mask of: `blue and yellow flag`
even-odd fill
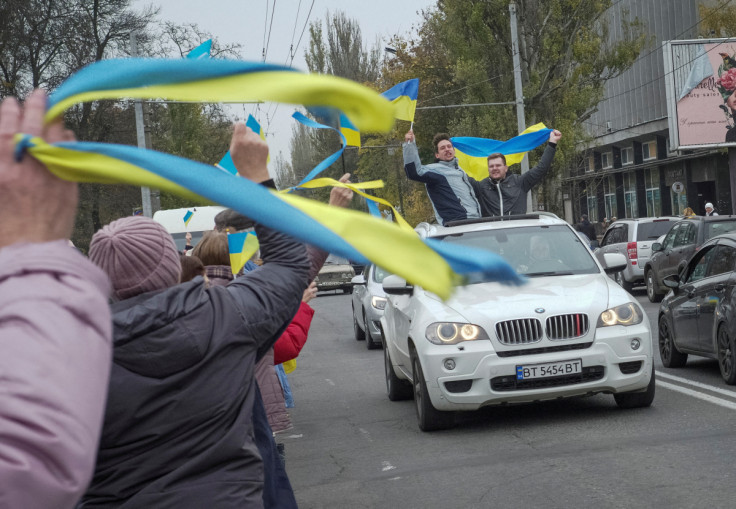
[[[360,131],[359,131],[344,113],[341,113],[339,118],[340,120],[340,132],[344,135],[346,142],[346,146],[350,146],[361,147]]]
[[[381,94],[384,97],[393,103],[395,108],[394,115],[395,118],[413,122],[414,120],[418,96],[419,79],[415,78],[398,84]]]
[[[221,160],[215,164],[216,167],[229,173],[233,175],[237,175],[238,173],[230,154],[229,149]]]
[[[183,220],[186,228],[187,225],[188,227],[188,225],[191,220],[193,216],[193,212],[191,211],[187,211],[183,218]]]
[[[210,58],[210,55],[212,43],[212,39],[209,39],[193,49],[187,54],[186,58],[193,59],[203,59]]]
[[[228,241],[230,262],[233,274],[238,274],[243,267],[252,256],[256,253],[259,248],[259,243],[255,232],[238,232],[227,235]]]
[[[487,156],[493,153],[501,153],[505,155],[507,166],[520,163],[527,152],[543,144],[547,141],[552,130],[547,128],[542,122],[528,128],[521,134],[504,142],[492,139],[468,137],[457,137],[451,138],[459,165],[469,176],[479,181],[489,176]]]

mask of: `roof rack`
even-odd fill
[[[560,218],[551,212],[541,211],[537,211],[530,214],[525,214],[501,216],[495,216],[467,219],[447,222],[444,226],[448,227],[482,223],[490,222],[509,221],[517,220],[540,219],[540,217],[548,217],[558,219]]]

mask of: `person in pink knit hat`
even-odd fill
[[[35,91],[26,100],[22,109],[14,98],[6,98],[0,106],[0,210],[3,214],[0,231],[0,375],[3,384],[0,393],[0,508],[73,508],[91,480],[101,428],[111,361],[111,325],[108,301],[109,284],[105,275],[69,244],[78,200],[77,184],[60,180],[26,153],[15,154],[14,134],[21,133],[40,136],[47,142],[73,141],[73,135],[58,122],[43,127],[47,96],[41,91]]]

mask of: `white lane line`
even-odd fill
[[[726,389],[719,388],[706,384],[700,382],[694,381],[681,377],[675,376],[664,372],[656,371],[656,377],[659,377],[685,384],[704,389],[731,397],[732,398],[736,398],[736,391],[730,391]]]
[[[328,379],[325,379],[325,381],[329,384],[333,386],[335,386],[335,384],[332,380]]]
[[[392,465],[391,464],[389,461],[383,461],[382,464],[382,471],[384,471],[384,472],[396,469],[396,467]]]
[[[656,384],[664,388],[668,389],[706,401],[729,409],[736,410],[736,403],[724,400],[718,397],[709,395],[690,389],[658,380],[657,379]]]

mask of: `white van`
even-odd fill
[[[217,214],[225,209],[225,207],[217,206],[199,206],[195,207],[161,210],[154,213],[153,219],[161,224],[173,237],[178,250],[183,250],[186,243],[185,236],[188,231],[192,234],[192,245],[195,246],[202,237],[205,231],[213,230],[215,227],[215,223],[214,219]],[[193,213],[188,225],[185,225],[184,218],[189,210]]]

